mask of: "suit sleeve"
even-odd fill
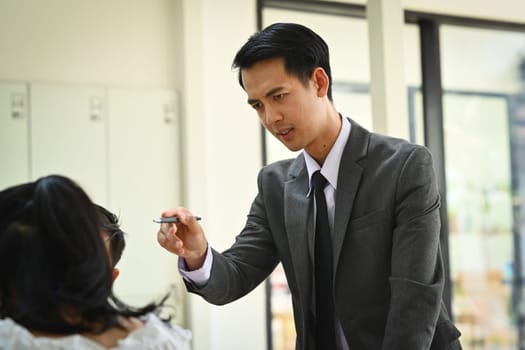
[[[267,221],[264,198],[262,191],[261,181],[262,173],[260,173],[258,181],[259,187],[259,192],[252,204],[245,226],[231,247],[222,253],[212,249],[213,262],[209,281],[203,286],[199,287],[190,281],[184,281],[189,292],[201,295],[204,299],[213,304],[222,305],[242,297],[252,290],[259,284],[271,273],[278,263],[278,259],[275,247]]]
[[[408,155],[401,168],[396,185],[395,225],[393,234],[390,283],[391,291],[390,307],[386,325],[383,349],[421,350],[430,348],[436,325],[439,315],[444,285],[444,274],[439,246],[440,222],[439,210],[440,200],[430,152],[424,147],[416,146]]]

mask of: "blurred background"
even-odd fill
[[[338,110],[371,130],[400,137],[428,146],[433,153],[443,202],[441,242],[449,279],[444,298],[461,333],[464,349],[525,349],[525,235],[525,2],[521,0],[399,0],[339,1],[201,0],[0,0],[0,189],[52,173],[68,175],[83,185],[94,201],[119,214],[128,244],[120,264],[121,274],[115,285],[117,295],[131,303],[141,305],[174,289],[171,302],[174,321],[192,330],[194,349],[295,349],[295,331],[286,279],[279,265],[267,282],[239,301],[220,307],[210,305],[198,297],[187,295],[177,272],[176,258],[157,246],[154,219],[166,208],[183,205],[201,217],[210,242],[217,250],[226,249],[243,226],[249,206],[256,193],[256,175],[262,165],[282,158],[295,157],[263,130],[237,82],[237,72],[230,69],[235,52],[255,30],[275,22],[297,22],[311,27],[326,40],[331,50],[334,102]]]

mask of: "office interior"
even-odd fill
[[[525,349],[525,237],[525,19],[525,3],[521,0],[367,0],[344,1],[198,0],[0,0],[0,189],[52,173],[60,173],[76,179],[95,201],[119,214],[128,244],[120,265],[121,274],[115,285],[116,293],[129,303],[145,303],[170,290],[173,320],[193,331],[193,349],[238,349],[281,350],[294,348],[293,317],[285,278],[279,266],[268,280],[242,299],[225,306],[212,306],[197,296],[186,294],[177,271],[177,259],[158,246],[154,218],[167,208],[183,205],[204,218],[201,222],[212,245],[218,250],[226,249],[243,226],[249,206],[256,193],[256,177],[261,165],[295,155],[265,133],[237,81],[237,72],[230,68],[235,52],[255,30],[274,22],[297,22],[309,26],[325,38],[331,50],[334,102],[338,110],[367,128],[429,146],[433,154],[443,202],[441,240],[449,282],[444,296],[460,332],[464,349]]]

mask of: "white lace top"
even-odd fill
[[[119,341],[118,345],[110,349],[115,350],[191,350],[191,332],[176,325],[169,326],[153,314],[148,314],[144,320],[144,327],[138,329],[129,333],[127,337]],[[6,319],[0,319],[0,350],[28,350],[32,349],[47,350],[101,350],[106,349],[94,341],[80,335],[74,335],[57,338],[35,337],[25,328],[8,318]]]

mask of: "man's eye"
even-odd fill
[[[285,96],[285,94],[283,93],[279,94],[277,94],[273,96],[274,100],[282,100]]]
[[[251,104],[252,108],[256,110],[259,110],[261,108],[261,104],[259,103],[255,103]]]

